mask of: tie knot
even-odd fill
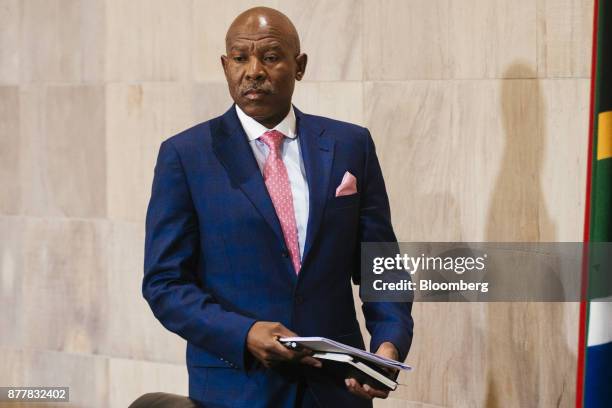
[[[265,132],[260,138],[270,149],[270,150],[277,153],[280,149],[281,144],[285,136],[285,135],[278,131],[274,130],[270,130]]]

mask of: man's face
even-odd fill
[[[229,34],[226,43],[227,55],[221,57],[223,67],[232,99],[246,114],[268,127],[272,127],[279,123],[289,111],[296,78],[300,80],[303,74],[306,62],[305,54],[298,55],[296,45],[279,29],[267,24],[259,24],[255,26],[251,24],[240,27]]]

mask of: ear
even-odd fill
[[[220,59],[223,70],[227,78],[227,73],[228,59],[226,55],[221,55]]]
[[[296,56],[296,61],[297,67],[295,77],[295,79],[299,81],[304,77],[307,63],[307,55],[303,53]]]

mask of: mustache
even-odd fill
[[[269,94],[274,93],[274,89],[271,85],[264,83],[249,83],[251,84],[246,84],[240,87],[240,93],[244,95],[245,94],[250,91],[256,91],[263,92]]]

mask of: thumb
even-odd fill
[[[315,358],[308,356],[304,356],[300,361],[300,363],[318,368],[320,368],[323,366],[322,365],[321,361],[320,361]]]

